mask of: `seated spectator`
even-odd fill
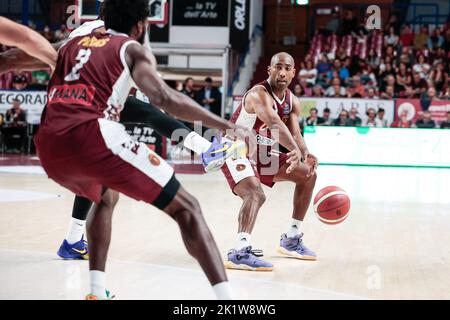
[[[318,116],[318,112],[317,108],[313,108],[311,109],[310,110],[310,115],[306,120],[306,125],[309,126],[315,126],[323,124],[325,121],[324,119]]]
[[[367,117],[367,118],[362,121],[362,126],[365,127],[377,127],[376,114],[376,113],[375,109],[371,108],[369,108],[366,113]]]
[[[47,87],[50,80],[50,76],[48,72],[44,70],[39,70],[41,71],[33,71],[32,74],[32,81],[28,88],[29,89],[41,90],[45,90]]]
[[[395,91],[394,86],[387,86],[384,92],[381,92],[380,97],[382,99],[390,100],[395,98],[397,97]]]
[[[447,112],[447,117],[445,121],[441,122],[440,128],[443,129],[450,129],[450,111]]]
[[[404,63],[408,66],[412,65],[414,61],[413,52],[412,54],[412,49],[413,48],[404,46],[404,47],[401,48],[399,59],[399,63]],[[409,67],[408,68],[409,70]]]
[[[356,97],[361,98],[365,96],[365,87],[361,82],[361,81],[360,77],[355,75],[352,79],[351,82],[351,84],[347,91],[348,97]]]
[[[339,118],[335,119],[332,123],[333,126],[350,126],[352,125],[349,119],[349,115],[348,111],[344,110],[342,110],[339,115]]]
[[[378,83],[372,66],[371,65],[367,65],[365,69],[364,68],[360,76],[361,80],[361,82],[364,86],[368,85],[371,86],[377,86]]]
[[[416,124],[415,124],[417,128],[435,128],[436,126],[436,125],[433,119],[432,121],[432,116],[430,111],[424,111],[423,114],[423,118],[416,121]]]
[[[54,35],[49,26],[47,25],[46,24],[42,33],[43,37],[48,41],[52,43],[53,41],[54,43]]]
[[[24,90],[26,89],[28,85],[28,81],[27,77],[23,74],[16,74],[18,75],[14,75],[12,79],[12,89],[20,91],[20,90]]]
[[[185,81],[183,90],[180,92],[182,93],[190,97],[190,98],[195,100],[196,95],[196,91],[194,89],[194,79],[190,77],[188,77]]]
[[[400,62],[399,66],[396,73],[396,82],[398,86],[400,91],[405,91],[406,87],[411,85],[411,71],[408,69],[406,64],[402,62]]]
[[[322,115],[322,119],[325,121],[320,125],[325,125],[327,126],[332,125],[333,120],[331,118],[331,112],[329,108],[325,108],[323,111]]]
[[[445,83],[446,81],[446,77],[448,77],[445,72],[444,67],[444,63],[440,62],[436,66],[431,72],[429,76],[429,81],[433,84],[437,91],[442,91]]]
[[[395,31],[393,26],[390,26],[388,32],[384,37],[384,45],[387,46],[397,46],[397,45],[399,41],[399,36],[395,34]]]
[[[366,93],[365,98],[368,99],[379,99],[379,98],[376,94],[375,88],[373,87],[369,87],[366,89]]]
[[[323,97],[324,95],[324,93],[322,87],[320,85],[316,85],[313,87],[312,96],[315,97]]]
[[[330,87],[326,90],[325,95],[325,96],[330,97],[345,97],[346,95],[346,91],[345,87],[342,87],[341,84],[341,80],[338,78],[334,78]]]
[[[205,84],[204,88],[199,91],[196,95],[197,101],[201,105],[207,110],[221,117],[221,106],[222,96],[219,90],[215,87],[213,87],[213,80],[208,76],[205,80]]]
[[[378,68],[378,67],[380,64],[381,60],[379,56],[375,53],[374,49],[370,49],[368,53],[368,56],[367,61],[370,66],[374,69]]]
[[[411,81],[411,86],[413,93],[413,97],[416,98],[420,98],[423,93],[428,89],[428,85],[426,80],[422,78],[418,72],[413,72],[412,83]]]
[[[293,94],[298,98],[305,96],[305,94],[301,85],[300,84],[296,84],[294,87]]]
[[[399,39],[399,43],[404,47],[410,47],[413,43],[414,38],[414,34],[412,30],[410,25],[406,25],[402,27],[401,32]]]
[[[321,81],[321,82],[325,83],[326,79],[326,76],[331,67],[326,56],[322,55],[320,55],[319,60],[316,67],[317,69],[317,81]]]
[[[58,42],[62,40],[67,39],[70,33],[67,29],[66,25],[64,24],[62,24],[60,28],[61,29],[56,30],[54,35],[55,41],[56,42]]]
[[[389,94],[388,91],[390,91],[389,87],[392,87],[392,97],[396,97],[398,92],[403,88],[399,87],[397,83],[396,84],[396,79],[394,75],[388,75],[384,80],[380,89],[380,92]],[[382,93],[381,96],[383,95]]]
[[[317,77],[317,73],[318,73],[317,69],[315,69],[311,60],[307,60],[305,63],[304,68],[301,69],[299,73],[298,78],[299,81],[303,79],[307,81],[308,86],[311,87],[315,85]]]
[[[342,36],[349,35],[356,32],[359,24],[357,19],[354,15],[352,10],[347,10],[345,14],[345,17],[342,22]]]
[[[422,50],[422,48],[428,44],[429,33],[428,28],[428,27],[424,25],[420,29],[420,33],[416,34],[413,41],[413,45],[415,50]]]
[[[441,29],[438,27],[436,27],[433,31],[431,35],[428,39],[427,45],[429,50],[433,52],[437,51],[437,49],[443,47],[444,43],[444,38],[441,34]]]
[[[399,118],[399,119],[392,123],[394,124],[390,125],[395,128],[411,128],[412,124],[410,120],[408,120],[408,115],[407,111],[403,111]]]
[[[417,59],[418,62],[413,66],[413,72],[416,72],[420,74],[421,78],[426,79],[428,74],[430,71],[431,67],[426,61],[426,59],[424,55],[422,54],[420,54]]]
[[[358,109],[354,107],[352,107],[349,114],[349,125],[352,126],[361,126],[362,122],[361,118],[358,117]]]
[[[383,108],[379,108],[377,114],[376,120],[375,120],[377,128],[378,127],[388,127],[388,123],[386,118],[385,117],[385,111]]]
[[[306,81],[306,79],[301,79],[299,83],[299,84],[302,88],[302,89],[304,92],[305,96],[311,96],[312,94],[312,89],[311,89]]]
[[[18,99],[14,99],[12,108],[9,109],[6,114],[6,126],[4,130],[5,134],[5,141],[6,147],[8,152],[20,153],[23,148],[26,135],[26,113],[21,107],[20,101]]]

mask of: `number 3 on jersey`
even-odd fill
[[[91,55],[91,50],[89,49],[80,49],[76,58],[76,62],[77,60],[79,62],[72,68],[71,73],[67,75],[64,79],[66,82],[75,81],[80,79],[80,72],[84,65],[88,62]]]

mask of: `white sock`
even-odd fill
[[[237,241],[235,249],[238,250],[250,246],[251,235],[248,233],[247,233],[241,232],[243,233],[238,233],[237,237]]]
[[[73,244],[81,240],[85,231],[85,227],[86,221],[73,218],[72,218],[66,238],[66,239],[69,244]]]
[[[195,132],[192,132],[188,134],[188,135],[184,140],[183,145],[187,148],[193,151],[199,155],[200,155],[208,150],[211,146],[211,142],[210,142]]]
[[[300,234],[300,228],[302,221],[294,219],[293,219],[291,224],[290,229],[287,233],[287,237],[294,237]]]
[[[100,299],[105,299],[107,298],[106,293],[106,273],[101,271],[92,270],[91,272],[90,270],[90,280],[91,294],[96,296]]]
[[[218,300],[233,300],[232,296],[232,292],[231,287],[228,281],[214,285],[212,288]]]

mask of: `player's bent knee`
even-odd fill
[[[108,189],[102,196],[102,200],[103,204],[109,207],[114,208],[118,202],[119,198],[119,193],[110,189]]]

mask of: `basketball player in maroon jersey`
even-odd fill
[[[236,246],[228,254],[227,268],[257,271],[269,271],[273,269],[272,263],[261,259],[261,251],[252,250],[250,239],[259,210],[265,201],[265,197],[261,184],[271,187],[277,182],[287,181],[295,183],[296,187],[294,192],[292,221],[289,231],[282,235],[279,250],[283,255],[300,259],[315,260],[317,256],[304,245],[300,228],[310,203],[316,179],[316,168],[318,164],[316,157],[310,154],[302,138],[299,126],[300,105],[299,101],[288,88],[296,74],[294,60],[291,55],[284,53],[277,53],[272,59],[268,70],[269,78],[255,86],[246,93],[241,104],[232,117],[231,121],[239,125],[255,130],[257,134],[258,150],[255,163],[246,157],[235,159],[228,159],[222,169],[233,192],[244,200],[239,215],[239,232]],[[275,147],[278,143],[286,149],[287,153],[277,151]]]
[[[158,75],[152,63],[152,58],[142,46],[148,9],[148,0],[106,0],[104,6],[106,33],[95,33],[85,36],[76,37],[60,48],[56,69],[49,85],[49,100],[42,117],[41,126],[35,140],[41,162],[49,177],[73,192],[96,203],[87,225],[87,233],[90,244],[91,293],[87,299],[107,299],[111,297],[105,286],[105,268],[111,233],[111,221],[113,209],[117,200],[117,191],[137,200],[144,201],[162,210],[178,223],[187,249],[199,262],[211,283],[218,299],[231,299],[230,289],[217,247],[205,222],[197,201],[182,188],[174,175],[173,168],[146,146],[133,140],[119,122],[120,112],[131,88],[136,84],[156,105],[183,120],[190,121],[203,121],[206,126],[223,130],[239,128],[238,126],[213,115],[188,98],[167,86]]]

